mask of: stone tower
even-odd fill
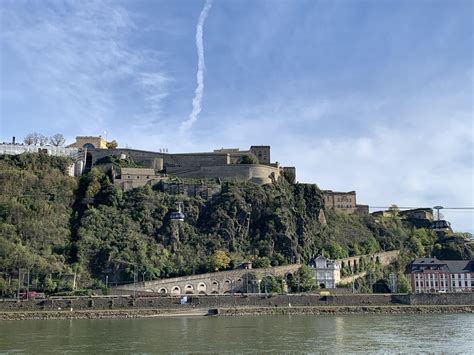
[[[269,165],[271,160],[270,155],[270,146],[251,146],[250,148],[250,152],[256,156],[260,164],[264,164]]]

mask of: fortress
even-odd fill
[[[216,180],[220,182],[242,182],[247,181],[261,185],[271,183],[278,180],[285,171],[295,177],[295,167],[281,167],[278,162],[272,163],[270,157],[270,146],[251,146],[249,150],[241,150],[237,148],[229,149],[217,149],[212,152],[194,153],[178,153],[156,152],[124,148],[108,149],[101,137],[77,137],[76,142],[68,147],[82,149],[84,154],[84,167],[86,171],[101,164],[105,158],[109,157],[130,162],[140,167],[123,169],[115,175],[117,183],[125,189],[141,186],[148,183],[155,183],[170,175],[183,179],[191,179]]]
[[[279,162],[271,163],[271,146],[263,145],[252,146],[247,150],[241,150],[237,148],[217,149],[211,152],[193,153],[170,153],[161,150],[157,152],[125,148],[116,148],[116,141],[108,143],[100,136],[77,136],[75,142],[66,147],[42,146],[15,143],[15,139],[10,143],[0,143],[0,154],[7,154],[38,153],[70,157],[74,162],[68,174],[78,176],[94,167],[111,173],[112,181],[124,191],[146,185],[157,186],[163,191],[175,194],[184,194],[190,196],[198,196],[208,199],[220,192],[222,182],[250,182],[260,185],[269,184],[277,181],[283,177],[293,184],[296,180],[296,168],[280,166]],[[336,192],[329,190],[322,190],[325,208],[339,210],[351,214],[368,214],[368,206],[356,204],[356,191],[344,192]]]

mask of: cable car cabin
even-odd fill
[[[180,210],[179,212],[171,212],[170,216],[170,220],[179,221],[184,221],[185,217],[184,212],[183,214]]]
[[[433,221],[431,224],[431,229],[435,231],[435,232],[439,232],[452,231],[451,226],[449,222],[445,220],[436,220],[438,221]]]

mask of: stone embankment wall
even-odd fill
[[[128,284],[116,287],[110,290],[114,293],[121,290],[125,290],[129,294],[134,290],[175,295],[184,294],[229,294],[232,292],[243,292],[247,293],[248,284],[247,275],[252,272],[260,281],[266,275],[272,275],[285,277],[289,274],[296,272],[301,266],[301,264],[292,264],[288,265],[255,269],[238,269],[219,272],[164,279],[133,284]]]
[[[373,306],[394,306],[417,305],[432,306],[465,305],[474,306],[474,293],[455,293],[453,294],[387,294],[341,295],[321,296],[312,294],[292,295],[269,295],[217,296],[187,296],[187,304],[180,305],[180,297],[159,296],[149,297],[80,297],[73,299],[52,299],[23,301],[19,302],[13,301],[0,301],[0,312],[43,311],[96,310],[157,309],[229,308],[254,307],[333,307],[352,306],[356,307]]]

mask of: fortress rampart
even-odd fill
[[[171,167],[167,168],[167,173],[185,178],[200,178],[207,179],[218,178],[224,182],[228,182],[249,181],[258,184],[266,184],[279,179],[280,175],[280,168],[263,165],[248,165],[236,164],[234,165],[200,166],[195,168],[173,168]]]
[[[250,151],[236,151],[218,150],[214,152],[202,153],[186,153],[172,154],[160,152],[154,152],[130,149],[89,149],[86,154],[88,155],[88,166],[91,167],[104,157],[111,156],[130,159],[135,163],[141,166],[157,170],[163,170],[169,175],[176,176],[180,178],[203,179],[218,179],[223,182],[238,182],[249,181],[258,184],[267,184],[276,181],[280,178],[282,168],[277,164],[270,164],[268,158],[270,153],[268,148],[268,152],[261,153],[259,150],[257,154],[264,154],[261,159],[269,163],[251,164],[241,164],[239,163],[242,156],[248,154],[254,154]],[[148,173],[142,176],[134,176],[131,182],[127,180],[122,175],[120,185],[126,187],[141,186],[147,184],[146,176],[152,176]],[[157,181],[161,179],[153,178]]]

